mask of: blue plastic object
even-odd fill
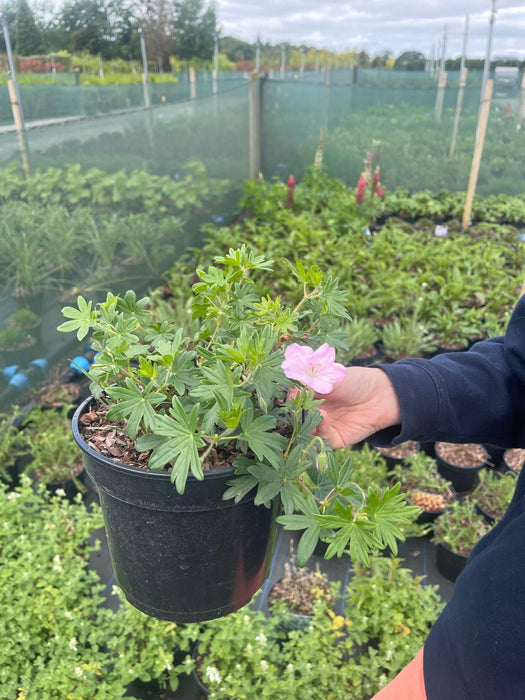
[[[2,370],[2,374],[6,379],[10,379],[20,368],[20,366],[18,365],[11,365],[7,367],[6,367]]]
[[[82,375],[82,370],[86,371],[89,370],[90,364],[89,359],[84,356],[75,356],[69,365],[69,368],[74,371],[79,375]]]
[[[29,379],[24,373],[18,372],[12,376],[8,384],[8,385],[18,389],[23,390],[29,387],[30,383]]]
[[[39,368],[44,372],[47,371],[48,367],[48,363],[46,359],[44,358],[38,358],[31,361],[30,361],[29,365],[31,366],[35,366]]]

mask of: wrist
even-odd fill
[[[399,401],[393,385],[388,375],[382,369],[376,368],[370,368],[370,372],[374,372],[375,395],[378,406],[378,419],[379,429],[387,428],[392,426],[401,425],[402,419]]]

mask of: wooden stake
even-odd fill
[[[477,183],[483,150],[488,120],[493,89],[493,80],[489,78],[486,82],[478,126],[475,146],[471,169],[462,222],[462,228],[465,229],[469,225],[474,197]]]
[[[519,101],[517,117],[518,123],[521,123],[525,118],[525,71],[522,78],[521,87]]]
[[[440,122],[442,114],[444,100],[444,96],[447,79],[447,73],[442,71],[439,75],[438,86],[436,98],[435,109],[435,113],[436,121]]]
[[[468,68],[461,69],[459,88],[457,99],[455,116],[454,121],[452,137],[449,154],[449,159],[452,159],[454,154],[455,149],[460,118],[468,72]]]
[[[189,70],[190,92],[190,99],[195,99],[196,97],[196,75],[195,68],[190,66]]]
[[[148,76],[144,73],[142,73],[142,84],[143,88],[144,104],[147,109],[150,107],[150,100],[149,89]]]
[[[7,82],[9,95],[15,124],[17,132],[22,159],[25,172],[28,179],[32,177],[32,173],[27,142],[19,105],[15,86],[13,80],[9,79]]]

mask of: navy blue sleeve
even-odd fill
[[[508,325],[505,336],[477,343],[467,352],[448,353],[429,359],[406,359],[387,365],[376,365],[387,373],[393,384],[400,403],[402,420],[401,426],[378,432],[370,440],[377,445],[394,445],[409,439],[419,441],[477,442],[508,447],[525,447],[525,296],[517,304]]]

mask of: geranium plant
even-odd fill
[[[339,342],[339,322],[346,317],[346,294],[338,288],[338,282],[314,266],[307,268],[299,261],[288,268],[302,291],[299,302],[288,305],[282,297],[256,294],[254,273],[270,270],[271,262],[244,247],[215,258],[215,266],[195,271],[199,280],[193,286],[193,316],[199,319],[199,329],[190,339],[173,321],[151,322],[147,298],[138,300],[131,290],[121,297],[108,293],[106,301],[95,305],[79,296],[78,308],[66,307],[62,312],[68,320],[58,328],[63,331],[76,331],[80,341],[91,332],[91,341],[98,354],[88,374],[95,402],[90,418],[114,429],[127,442],[129,463],[169,471],[176,490],[183,494],[189,474],[200,481],[210,469],[232,465],[235,473],[223,498],[238,501],[255,489],[255,505],[269,506],[274,499],[281,498],[285,528],[305,529],[298,546],[298,563],[304,564],[324,533],[333,535],[326,557],[339,556],[349,548],[352,557],[365,561],[369,552],[389,546],[396,551],[396,538],[402,538],[401,528],[419,512],[405,503],[397,485],[381,493],[371,488],[367,492],[351,482],[352,462],[336,463],[323,439],[312,434],[321,419],[317,406],[346,371],[335,360],[334,346]],[[114,457],[114,438],[110,444],[98,439],[96,449]],[[318,480],[322,473],[323,497],[319,497]]]

